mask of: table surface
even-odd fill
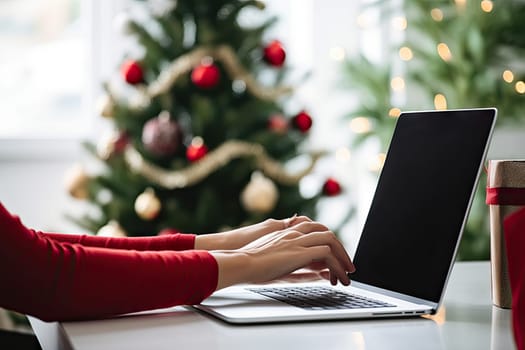
[[[440,312],[428,318],[421,317],[406,319],[333,321],[241,326],[231,325],[183,307],[178,307],[131,315],[105,320],[61,323],[46,323],[30,317],[30,321],[44,349],[150,349],[233,349],[237,348],[287,350],[296,348],[305,349],[404,349],[514,349],[511,328],[511,311],[492,306],[490,293],[490,262],[461,262],[455,264]]]

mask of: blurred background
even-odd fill
[[[6,208],[22,217],[25,225],[47,231],[82,232],[110,235],[157,234],[169,226],[182,231],[204,233],[272,217],[306,213],[334,228],[352,253],[367,212],[395,120],[401,111],[496,106],[501,111],[489,158],[523,158],[524,82],[522,58],[525,36],[520,22],[525,6],[521,1],[475,1],[357,0],[217,1],[209,5],[205,1],[63,0],[1,0],[0,13],[0,197]],[[133,167],[122,149],[130,145],[144,161],[170,172],[189,170],[191,179],[196,162],[205,155],[219,157],[213,152],[232,138],[263,146],[270,158],[244,164],[230,152],[231,163],[224,169],[209,167],[195,185],[165,185],[166,174],[150,177]],[[488,259],[488,219],[483,192],[485,181],[483,177],[459,257],[465,260]],[[176,128],[173,154],[164,153],[163,131]],[[224,44],[233,49],[234,59],[213,51],[200,55],[199,50]],[[218,216],[203,203],[221,203],[235,203]],[[264,93],[285,84],[294,90],[269,98]],[[192,226],[191,222],[222,220],[224,225]],[[224,111],[224,125],[213,124],[209,118],[217,118],[216,111]],[[151,92],[168,78],[174,81],[158,93]],[[176,221],[176,213],[195,213],[190,219]],[[173,73],[190,58],[190,66],[180,74]],[[292,183],[280,180],[303,171]],[[163,124],[163,111],[169,112],[171,124]],[[278,174],[266,171],[273,164],[279,165]],[[262,180],[250,176],[263,172]],[[192,74],[201,68],[200,78]],[[253,112],[253,124],[246,122]],[[190,157],[188,149],[198,152]],[[152,128],[145,126],[153,118]]]

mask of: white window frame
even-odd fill
[[[86,64],[85,71],[86,77],[82,102],[82,106],[77,117],[70,130],[49,136],[17,135],[0,137],[0,160],[36,160],[59,159],[64,160],[78,158],[81,149],[80,142],[86,140],[93,140],[104,126],[104,121],[97,110],[97,101],[102,93],[102,82],[108,79],[113,74],[117,63],[121,56],[123,47],[122,40],[113,23],[114,16],[124,10],[130,0],[90,0],[81,2],[82,30],[84,36],[86,52]]]

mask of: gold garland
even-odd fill
[[[126,150],[124,156],[127,163],[131,169],[157,185],[170,189],[184,188],[195,184],[199,182],[216,170],[225,165],[235,158],[246,157],[253,157],[256,159],[257,167],[269,177],[279,183],[286,185],[293,185],[298,183],[301,179],[312,171],[317,161],[326,152],[312,152],[309,166],[303,170],[295,174],[288,174],[280,163],[267,155],[267,154],[261,145],[237,140],[231,140],[224,143],[216,149],[212,151],[198,161],[181,170],[169,170],[159,167],[144,159],[138,151],[129,145]]]
[[[149,84],[149,86],[138,91],[141,96],[132,103],[132,107],[138,109],[148,105],[148,102],[155,97],[167,93],[179,78],[181,76],[188,73],[206,57],[211,57],[222,62],[225,69],[232,79],[243,81],[246,85],[247,90],[257,97],[264,100],[272,101],[283,95],[288,94],[292,92],[292,88],[287,86],[269,87],[261,86],[247,70],[242,65],[237,58],[235,53],[232,48],[226,45],[220,45],[215,48],[205,47],[201,47],[179,57],[165,69],[161,72],[157,79]]]

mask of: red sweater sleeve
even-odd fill
[[[121,314],[178,305],[198,303],[211,294],[216,288],[218,276],[218,266],[212,255],[205,251],[188,250],[184,251],[143,251],[93,247],[86,247],[80,244],[54,240],[45,234],[39,234],[25,227],[18,218],[11,215],[0,203],[0,276],[2,283],[0,290],[0,307],[37,317],[45,321],[72,320],[100,318]]]
[[[175,233],[151,237],[105,237],[89,235],[66,234],[60,233],[51,233],[35,232],[36,234],[43,235],[56,241],[67,243],[77,243],[85,246],[110,248],[115,249],[138,250],[142,251],[149,250],[188,250],[194,248],[195,240],[195,235]]]

